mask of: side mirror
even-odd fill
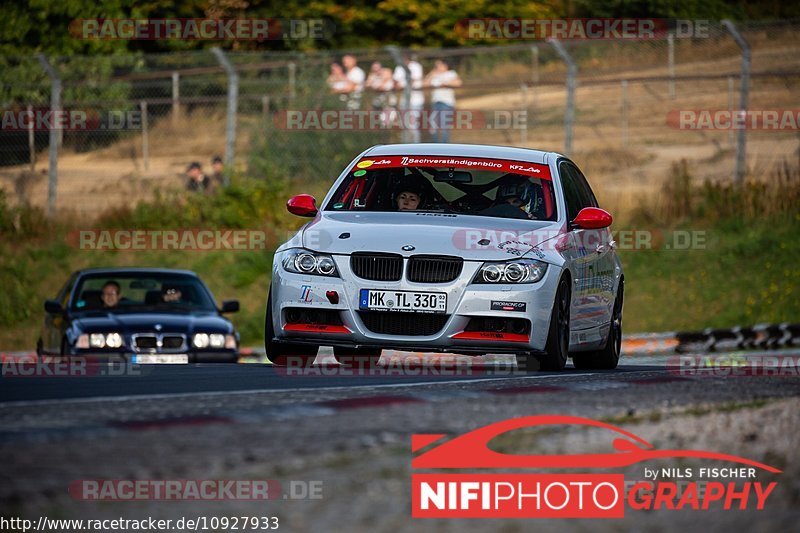
[[[60,303],[54,300],[46,300],[44,304],[44,308],[47,313],[52,314],[59,314],[63,313],[63,309]]]
[[[602,229],[610,226],[612,222],[612,217],[609,213],[602,209],[592,207],[588,207],[582,209],[571,223],[572,226],[582,229]]]
[[[220,310],[221,313],[231,313],[238,312],[240,309],[239,300],[227,300],[222,302],[222,306]]]
[[[305,217],[313,217],[317,214],[316,201],[313,196],[306,194],[300,194],[289,199],[287,203],[287,210],[294,215]]]

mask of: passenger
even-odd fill
[[[396,197],[397,207],[398,211],[412,211],[417,210],[421,201],[421,195],[412,191],[405,190],[397,194]]]
[[[119,304],[121,297],[121,289],[119,284],[114,281],[107,281],[103,286],[101,292],[101,298],[104,308],[114,308]]]
[[[425,202],[426,182],[427,181],[424,177],[413,175],[405,175],[401,174],[397,175],[392,178],[394,183],[393,204],[398,211],[412,211],[422,209]]]

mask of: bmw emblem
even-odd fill
[[[406,245],[402,247],[403,252],[404,251],[411,251],[415,250],[415,247],[411,245]]]

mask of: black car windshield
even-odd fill
[[[337,189],[325,207],[325,211],[398,212],[433,212],[506,218],[555,221],[557,217],[555,197],[548,166],[533,163],[474,158],[390,156],[360,160]]]
[[[73,294],[71,309],[78,311],[88,311],[99,310],[117,312],[131,312],[157,309],[160,311],[215,310],[216,306],[207,289],[199,279],[193,276],[181,274],[143,272],[139,273],[119,273],[110,272],[86,275],[82,277]]]

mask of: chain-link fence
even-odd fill
[[[187,164],[197,160],[209,174],[212,157],[218,155],[226,161],[225,177],[239,174],[294,183],[330,182],[351,157],[371,145],[407,139],[401,123],[386,120],[386,109],[402,110],[406,96],[399,88],[383,93],[366,91],[356,103],[359,109],[381,111],[381,121],[363,128],[340,119],[332,125],[307,120],[315,110],[354,110],[352,96],[334,93],[328,81],[332,63],[351,53],[367,74],[375,61],[392,70],[398,65],[398,54],[384,49],[347,51],[234,53],[190,52],[155,55],[1,58],[3,127],[0,133],[0,184],[9,198],[60,211],[72,210],[90,218],[111,207],[129,206],[162,190],[185,188]],[[743,51],[723,24],[710,24],[704,34],[686,38],[670,35],[659,39],[544,42],[412,51],[427,74],[437,60],[445,60],[464,82],[455,92],[457,110],[470,110],[472,120],[454,127],[449,141],[523,146],[569,153],[600,187],[601,199],[629,192],[655,191],[676,160],[689,159],[696,178],[729,179],[735,175],[738,131],[725,125],[740,107]],[[751,48],[748,110],[778,112],[778,127],[760,125],[747,131],[746,166],[749,176],[759,176],[789,158],[798,159],[797,98],[800,87],[800,21],[738,23],[736,27]],[[55,127],[42,117],[59,105],[65,120]],[[294,128],[287,121],[287,113],[295,111],[303,118]],[[421,141],[432,140],[428,126],[421,126]],[[431,88],[424,88],[426,110],[431,107]],[[60,98],[52,98],[60,84]]]

